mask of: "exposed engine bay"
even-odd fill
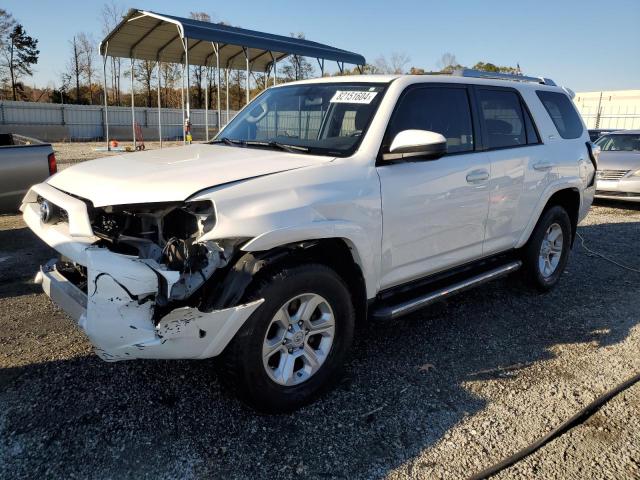
[[[170,270],[180,272],[179,280],[172,284],[165,293],[161,291],[154,302],[161,307],[172,301],[180,301],[188,298],[206,282],[217,269],[226,266],[238,241],[198,241],[203,235],[211,230],[215,224],[215,213],[213,205],[210,201],[114,206],[89,209],[89,215],[94,234],[101,239],[98,244],[114,252],[154,261]]]

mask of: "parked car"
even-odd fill
[[[32,184],[41,182],[57,171],[56,160],[51,144],[42,142],[36,139],[13,134],[0,134],[0,213],[17,212],[21,201]]]
[[[604,135],[611,133],[619,130],[613,129],[590,129],[589,131],[588,129],[589,136],[591,141],[594,142],[599,138]]]
[[[640,130],[627,130],[615,132],[602,136],[595,144],[601,149],[598,165],[596,197],[636,202],[640,202]]]
[[[76,320],[105,361],[139,358],[198,359],[220,356],[221,376],[246,402],[263,411],[289,411],[313,399],[334,381],[354,336],[356,320],[392,321],[447,296],[520,269],[526,282],[542,291],[555,287],[567,262],[578,222],[585,216],[593,200],[595,163],[587,132],[566,91],[545,81],[528,82],[462,76],[349,76],[296,82],[268,89],[251,102],[210,143],[144,152],[77,164],[29,190],[22,207],[28,227],[63,256],[43,266],[37,278],[50,297]]]

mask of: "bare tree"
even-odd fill
[[[395,74],[401,74],[405,72],[406,68],[410,61],[410,57],[405,52],[393,52],[388,60],[384,55],[380,55],[375,61],[373,66],[371,66],[374,73]]]
[[[204,104],[202,82],[204,76],[206,72],[204,66],[193,66],[192,69],[194,79],[196,86],[196,90],[194,106],[196,108],[203,108]],[[211,15],[205,12],[190,12],[190,18],[201,21],[206,22],[211,22]],[[190,86],[188,86],[188,91],[190,91]]]
[[[165,107],[180,107],[179,97],[176,92],[177,84],[180,78],[180,67],[176,64],[164,62],[166,63],[161,63],[160,69],[162,80],[162,85],[163,97],[162,102]]]
[[[111,0],[111,1],[104,4],[101,13],[103,27],[102,29],[105,36],[115,28],[124,16],[126,11],[125,8]],[[110,57],[110,63],[111,87],[113,91],[114,99],[114,104],[119,105],[121,104],[121,89],[120,85],[121,75],[121,66],[122,58]]]
[[[81,103],[81,99],[80,82],[82,74],[82,62],[80,48],[76,37],[74,36],[70,44],[72,48],[72,52],[67,64],[67,70],[66,77],[62,78],[68,78],[68,84],[75,80],[75,88],[76,94],[75,103]]]
[[[288,55],[286,62],[282,69],[282,76],[288,81],[301,80],[312,77],[314,73],[314,67],[305,57],[298,55]],[[296,33],[290,33],[291,37],[301,39],[305,39],[305,34],[301,32]]]
[[[153,102],[152,97],[152,93],[153,81],[155,77],[155,73],[156,62],[145,60],[136,62],[135,70],[135,77],[144,87],[146,94],[146,106],[151,107]]]
[[[95,56],[96,52],[95,45],[95,41],[92,36],[81,32],[77,37],[80,65],[80,70],[82,74],[87,80],[89,92],[89,104],[93,105],[93,81],[95,78],[96,73]]]
[[[460,67],[455,55],[449,52],[445,52],[436,63],[437,66],[442,73],[452,73],[455,69]]]

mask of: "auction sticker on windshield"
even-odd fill
[[[329,103],[348,103],[365,104],[369,104],[374,99],[378,92],[364,91],[342,91],[338,90],[331,99]]]

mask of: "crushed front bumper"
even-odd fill
[[[40,238],[75,264],[86,268],[86,284],[79,285],[57,267],[59,261],[55,258],[42,267],[36,278],[47,295],[76,321],[92,343],[98,356],[107,361],[141,358],[170,359],[191,359],[212,357],[221,353],[244,323],[264,300],[259,300],[230,308],[205,312],[192,307],[178,307],[159,319],[154,318],[156,301],[164,283],[170,285],[178,279],[179,272],[169,270],[155,262],[128,255],[119,254],[95,245],[97,238],[86,236],[72,236],[66,223],[49,225],[40,223],[38,204],[30,201],[22,206],[25,222]]]

